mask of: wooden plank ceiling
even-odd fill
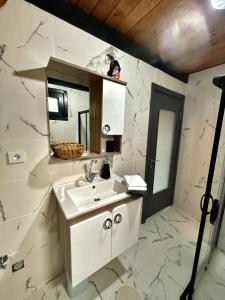
[[[209,0],[112,0],[70,0],[75,6],[79,6],[82,10],[125,35],[160,57],[163,62],[172,66],[177,70],[187,73],[191,73],[212,67],[213,66],[225,63],[225,16],[224,11],[213,9]]]

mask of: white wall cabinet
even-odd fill
[[[71,277],[71,282],[73,287],[81,282],[106,264],[111,260],[123,252],[135,243],[137,242],[139,230],[142,200],[142,197],[123,204],[114,207],[111,211],[106,211],[89,218],[70,226],[70,233]]]
[[[102,106],[102,133],[109,135],[123,135],[124,129],[125,102],[126,86],[109,80],[103,79],[103,83]]]

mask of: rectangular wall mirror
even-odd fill
[[[90,98],[89,87],[71,81],[66,81],[65,75],[57,73],[57,78],[54,78],[48,74],[48,106],[49,120],[50,140],[50,144],[63,143],[76,143],[83,144],[86,151],[90,151]]]

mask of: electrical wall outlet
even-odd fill
[[[11,164],[20,163],[24,163],[26,160],[26,155],[25,151],[12,151],[7,153],[8,155],[8,163]]]

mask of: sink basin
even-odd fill
[[[59,185],[53,187],[56,197],[66,219],[68,220],[83,214],[105,206],[125,199],[130,197],[126,192],[127,190],[122,178],[115,175],[112,175],[110,179],[106,180],[102,179],[98,179],[94,182],[81,187],[77,187],[75,182]]]
[[[126,192],[126,190],[125,185],[118,181],[119,180],[112,179],[114,180],[108,180],[104,182],[100,182],[95,184],[91,184],[87,186],[78,188],[74,188],[67,191],[67,192],[69,196],[77,207],[79,208],[91,205],[96,204],[96,202],[100,202],[118,195],[119,194]]]

